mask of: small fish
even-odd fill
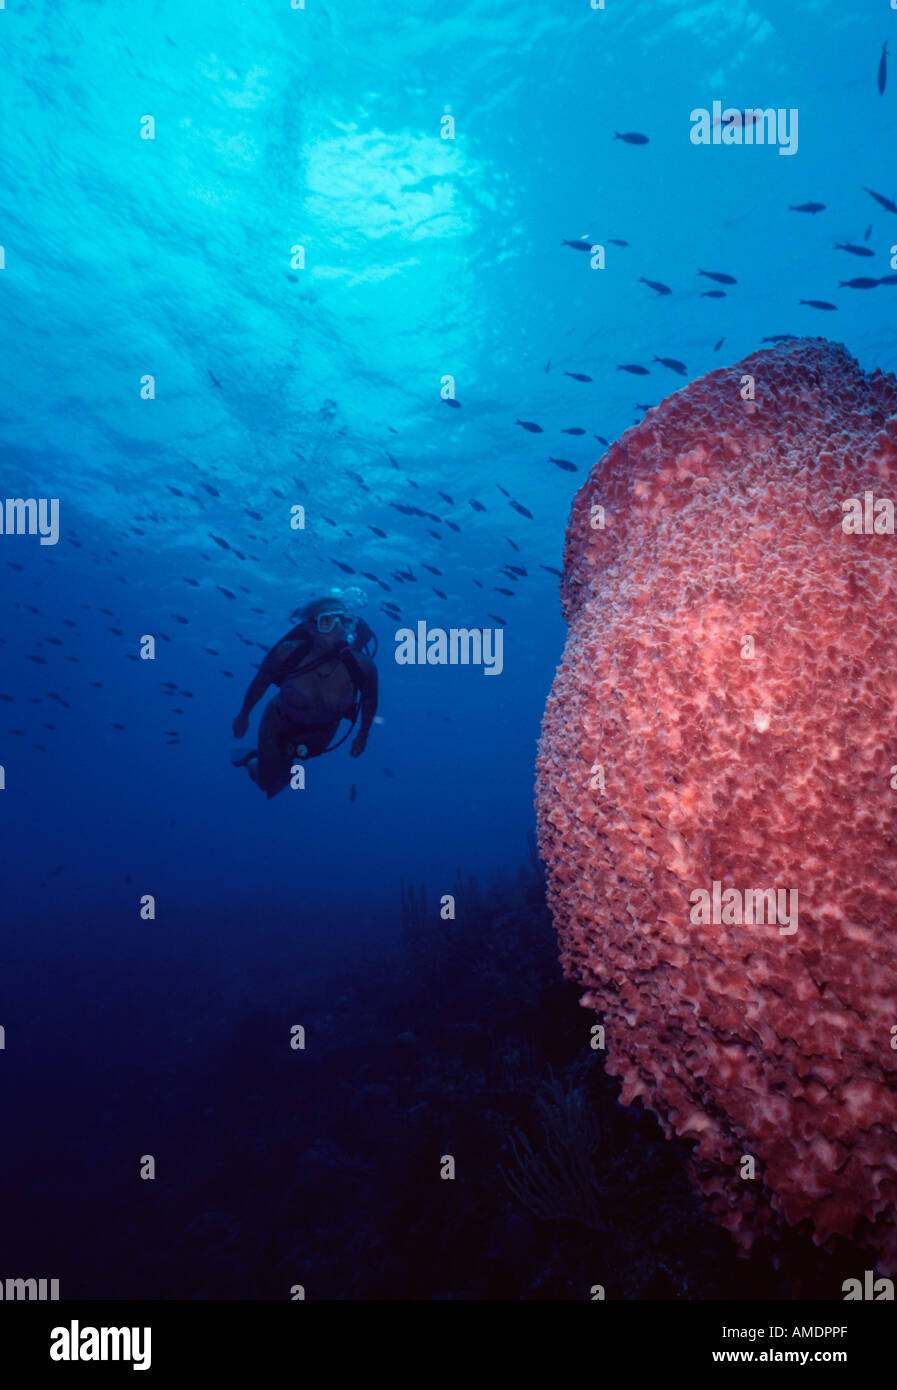
[[[535,519],[532,513],[524,506],[515,500],[511,500],[510,505],[522,515],[530,519]]]
[[[368,528],[376,535],[381,538],[386,539],[388,534],[380,528],[369,524]]]
[[[591,252],[591,243],[580,239],[570,240],[564,239],[561,244],[583,252]]]
[[[660,363],[669,369],[679,374],[686,375],[687,371],[686,365],[675,359],[668,359],[656,356],[652,360]]]
[[[546,374],[550,371],[551,363],[551,358],[546,363],[544,370]]]
[[[869,240],[871,234],[872,228],[871,223],[866,229],[864,236],[864,240],[867,241]]]
[[[508,565],[506,569],[521,577],[528,577],[528,573],[525,567],[514,565]]]
[[[349,790],[349,798],[350,802],[355,802],[357,794],[357,789],[355,785],[352,785]]]
[[[233,673],[228,670],[221,669],[219,673],[228,678],[233,678]]]
[[[445,524],[451,528],[454,532],[459,533],[461,528],[457,524],[450,520],[446,519]]]
[[[879,283],[882,284],[897,284],[897,274],[891,274],[880,278]]]
[[[873,251],[867,247],[853,245],[848,243],[846,244],[835,243],[835,249],[842,249],[854,255],[865,257],[870,257],[874,255]]]
[[[737,280],[733,277],[725,273],[715,272],[709,272],[699,269],[698,274],[721,284],[737,284]]]
[[[496,484],[496,486],[501,493],[507,498],[510,499],[510,494],[501,484]]]
[[[504,537],[508,543],[514,551],[519,553],[519,547],[514,541],[507,537]]]
[[[333,558],[334,557],[329,557],[333,563],[337,565],[343,572],[350,574],[354,574],[356,573],[355,569],[341,561]]]
[[[650,370],[638,364],[619,364],[616,370],[622,370],[637,375],[648,375]]]
[[[575,436],[580,436],[585,434],[585,429],[578,427],[571,427],[560,430],[564,433]]]
[[[782,342],[796,339],[796,335],[786,334],[781,334],[761,338],[761,341],[766,342]]]
[[[805,213],[817,213],[825,209],[826,205],[816,202],[808,202],[801,205],[789,205],[789,210]]]
[[[444,397],[443,400],[446,405],[453,408],[461,408],[461,403],[456,399],[452,397]]]
[[[579,471],[577,465],[568,460],[555,458],[549,456],[549,461],[553,463],[564,471]]]
[[[110,727],[120,730],[125,730],[126,726],[120,723],[113,722]]]
[[[176,496],[182,498],[186,495],[182,491],[170,485],[165,485],[171,493]]]
[[[216,585],[220,592],[233,601],[237,596],[231,591],[225,587],[220,585]],[[181,692],[185,694],[187,692]]]
[[[645,284],[650,288],[655,291],[661,296],[672,293],[671,288],[660,282],[655,282],[640,276],[638,281]]]
[[[220,497],[220,492],[213,485],[203,482],[202,487],[211,495],[215,497]]]
[[[400,470],[400,466],[393,456],[387,452],[387,456],[395,469]]]
[[[649,143],[649,138],[643,134],[636,132],[628,132],[624,133],[614,132],[614,138],[622,140],[627,143],[639,145],[643,145]]]
[[[449,505],[455,505],[452,497],[445,493],[440,491],[438,495]]]
[[[806,300],[800,299],[797,303],[823,310],[827,310],[831,311],[836,310],[837,306],[826,301],[814,300]]]
[[[422,567],[426,569],[431,573],[437,576],[441,577],[442,573],[439,569],[423,562],[422,562]]]
[[[469,499],[470,506],[476,511],[481,512],[485,512],[486,509],[484,505],[475,499]]]
[[[542,569],[547,571],[558,577],[563,577],[562,571],[554,567],[546,565],[539,565]]]
[[[879,94],[884,94],[887,78],[887,41],[883,44],[877,76],[877,86]]]
[[[442,539],[441,534],[436,532],[432,530],[428,530],[428,534],[439,542]]]
[[[383,770],[385,774],[391,778],[395,775],[393,771],[388,768],[384,768]]]
[[[221,384],[219,380],[214,376],[210,369],[207,369],[209,376],[214,387],[221,388]]]
[[[897,205],[892,200],[869,189],[864,187],[864,191],[868,193],[882,206],[890,212],[897,213]]]
[[[602,436],[596,434],[594,436],[598,442],[605,446],[605,447],[609,447],[607,439]]]
[[[726,292],[718,290],[714,290],[710,291],[702,292],[700,297],[708,297],[716,299],[727,297]]]
[[[581,373],[574,373],[565,371],[563,374],[577,381],[589,383],[593,380],[591,377]]]
[[[624,240],[610,238],[608,240],[609,244],[617,245],[624,248],[629,246],[628,242]]]
[[[483,589],[483,585],[482,582],[475,578],[473,580],[474,585],[480,589]]]
[[[503,627],[507,625],[506,620],[499,616],[489,612],[488,616],[498,623]]]
[[[534,422],[520,420],[516,418],[515,423],[521,426],[526,430],[533,433],[540,433],[544,431],[541,426]],[[445,495],[440,493],[440,497]]]
[[[447,600],[447,595],[442,591],[434,587],[433,592],[439,596],[442,600]]]
[[[514,591],[504,588],[496,586],[496,590],[495,591],[500,593],[504,596],[514,596]]]
[[[251,518],[259,521],[263,521],[263,516],[257,512],[246,508],[243,508],[244,512]]]
[[[220,547],[226,551],[231,549],[229,543],[225,540],[217,536],[212,533],[208,533],[211,539]]]
[[[184,577],[184,581],[194,587],[199,587],[199,582],[194,579],[188,577]]]
[[[839,282],[839,287],[848,287],[856,289],[867,289],[875,287],[879,284],[878,278],[862,277],[856,277],[852,279],[844,282]]]

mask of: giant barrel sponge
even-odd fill
[[[566,537],[562,601],[570,632],[545,711],[536,767],[539,841],[565,974],[586,987],[582,1000],[605,1024],[608,1072],[622,1079],[622,1102],[642,1098],[666,1130],[692,1139],[691,1176],[744,1254],[759,1236],[805,1221],[820,1246],[839,1235],[875,1249],[885,1272],[897,1266],[897,554],[892,502],[897,501],[897,380],[891,375],[863,372],[842,346],[811,338],[753,354],[733,367],[716,370],[667,399],[606,452],[575,499]]]

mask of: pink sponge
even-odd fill
[[[586,986],[582,1003],[598,1011],[606,1027],[608,1071],[621,1078],[624,1104],[641,1097],[667,1130],[695,1139],[692,1176],[743,1252],[780,1222],[809,1221],[818,1245],[839,1234],[874,1246],[885,1269],[897,1266],[897,849],[897,540],[888,530],[888,500],[897,503],[897,380],[878,371],[866,377],[842,346],[811,338],[753,354],[735,366],[714,371],[663,402],[604,455],[575,499],[566,538],[563,604],[570,631],[542,724],[537,781],[539,839],[565,974]],[[741,395],[746,376],[754,378],[756,401]]]

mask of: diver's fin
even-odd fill
[[[232,766],[237,767],[246,766],[251,759],[257,755],[257,749],[250,749],[238,748],[233,750],[230,754]]]

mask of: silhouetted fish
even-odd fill
[[[721,284],[736,284],[737,280],[733,277],[725,273],[713,272],[709,272],[699,269],[698,274]]]
[[[425,568],[433,574],[441,577],[442,572],[437,568],[425,563],[426,562],[421,562],[423,568]]]
[[[496,590],[495,591],[500,593],[504,596],[515,596],[514,591],[504,588],[496,586]]]
[[[522,426],[526,430],[530,432],[537,433],[543,432],[542,427],[536,423],[528,421],[523,421],[516,418],[515,423]]]
[[[874,255],[873,251],[867,247],[853,245],[853,244],[845,244],[835,243],[835,249],[842,249],[852,254],[864,257],[870,257]]]
[[[643,134],[636,132],[628,132],[624,133],[614,132],[614,138],[619,139],[627,143],[641,145],[649,143],[649,138]]]
[[[514,500],[511,500],[510,505],[521,514],[529,519],[534,519],[533,514],[528,509],[518,502]]]
[[[208,533],[210,538],[220,547],[225,550],[230,550],[231,548],[228,542],[212,533]]]
[[[456,399],[451,397],[443,398],[445,405],[455,408],[461,408],[461,403]]]
[[[221,585],[216,585],[219,591],[227,597],[232,600],[236,599],[236,595],[231,591],[225,587]]]
[[[380,528],[369,524],[368,527],[374,534],[381,538],[387,538],[387,533]]]
[[[449,505],[454,505],[453,498],[447,494],[440,491],[438,495]]]
[[[683,375],[687,374],[687,368],[683,363],[675,359],[668,359],[656,356],[652,360],[658,362],[677,373]]]
[[[568,460],[555,458],[549,456],[549,461],[553,463],[564,471],[579,471],[577,465]]]
[[[333,557],[329,557],[333,563],[337,565],[343,572],[350,574],[355,574],[356,572],[354,568],[341,561],[338,560]]]
[[[797,303],[823,310],[836,310],[837,306],[826,301],[800,299]]]
[[[210,379],[214,387],[221,388],[221,384],[219,380],[215,377],[211,371],[211,369],[207,369]]]
[[[571,427],[567,428],[563,428],[560,432],[575,436],[580,436],[585,434],[585,429],[578,427]]]
[[[726,297],[726,292],[718,290],[702,292],[701,297],[708,297],[716,299]]]
[[[629,243],[627,241],[618,239],[614,239],[610,238],[612,239],[608,239],[608,243],[617,245],[621,247],[628,247]]]
[[[496,486],[501,493],[507,498],[510,499],[510,494],[501,484],[496,484]]]
[[[355,785],[352,785],[349,790],[349,798],[350,802],[355,802],[357,794],[357,789]]]
[[[844,282],[839,282],[839,287],[848,287],[856,289],[867,289],[875,287],[880,283],[877,278],[863,277],[856,277],[852,279]]]
[[[450,520],[446,519],[444,524],[448,526],[457,533],[460,532],[460,526]]]
[[[801,205],[789,205],[789,210],[792,210],[805,213],[817,213],[825,209],[826,205],[816,202],[808,202]]]
[[[617,370],[622,370],[635,375],[648,375],[650,370],[638,364],[621,364],[617,366]]]
[[[215,497],[220,497],[220,492],[213,485],[203,482],[202,487],[211,495]]]
[[[469,499],[470,506],[476,511],[481,512],[485,512],[486,509],[484,505],[475,499]]]
[[[487,615],[502,626],[506,626],[507,624],[506,620],[499,616],[492,613],[490,613]]]
[[[546,565],[540,565],[541,568],[559,577],[563,577],[562,571],[554,567]]]
[[[447,600],[447,595],[442,591],[434,587],[432,591],[444,600]]]
[[[660,282],[655,282],[640,276],[638,281],[645,284],[660,295],[666,295],[672,293],[671,288]]]
[[[182,491],[170,485],[165,484],[170,492],[174,495],[178,497],[182,498],[186,495]]]
[[[591,243],[580,239],[570,240],[563,239],[561,244],[583,252],[591,252]]]
[[[883,44],[877,76],[877,85],[879,93],[883,94],[886,88],[887,72],[887,41]]]
[[[897,213],[897,205],[890,199],[883,195],[881,195],[870,189],[864,187],[864,191],[868,193],[882,206],[890,212]]]
[[[897,284],[897,274],[890,274],[880,278],[879,283],[885,285]]]
[[[515,551],[519,553],[519,547],[514,541],[507,537],[504,537],[508,543]]]
[[[602,436],[596,434],[594,436],[598,442],[605,446],[609,448],[607,439]]]
[[[869,240],[871,234],[872,228],[871,223],[866,229],[864,236],[864,240],[867,241]]]
[[[565,371],[564,374],[573,379],[580,382],[593,382],[591,377],[581,373],[574,373]]]

